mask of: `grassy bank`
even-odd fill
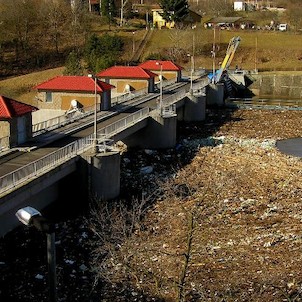
[[[11,78],[4,80],[0,81],[0,95],[8,96],[9,97],[23,102],[29,104],[35,105],[34,98],[37,92],[32,88],[36,85],[40,83],[56,76],[61,75],[64,69],[62,66],[58,68],[50,69],[39,72],[30,73],[30,74]]]

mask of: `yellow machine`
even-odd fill
[[[220,68],[216,73],[214,77],[214,83],[216,83],[220,82],[221,79],[224,71],[227,70],[231,63],[233,59],[235,53],[238,47],[241,40],[240,37],[234,37],[230,40],[226,53],[226,55],[222,63]]]

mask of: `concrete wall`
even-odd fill
[[[193,95],[188,95],[187,100],[186,98],[185,106],[183,106],[184,110],[183,115],[183,120],[188,122],[195,121],[201,121],[205,120],[206,114],[206,96],[204,95],[197,96]]]
[[[271,75],[253,74],[252,76],[255,81],[253,83],[249,88],[256,95],[262,97],[268,96],[274,98],[281,98],[298,99],[302,99],[302,75],[280,75],[282,74]]]
[[[96,201],[105,200],[109,200],[118,197],[120,193],[120,154],[117,150],[117,152],[109,152],[101,153],[97,154],[91,158],[91,192],[92,196]]]
[[[65,110],[57,109],[42,109],[32,112],[32,124],[34,125],[41,122],[64,115],[65,114]]]
[[[149,92],[153,92],[154,90],[154,78],[153,80],[145,79],[119,79],[109,78],[111,79],[105,78],[101,78],[101,80],[112,85],[116,87],[116,88],[111,89],[113,94],[118,93],[123,93],[127,92],[126,89],[126,85],[129,85],[131,91],[136,90],[140,90],[146,88]]]
[[[210,106],[222,106],[224,103],[224,84],[222,83],[214,84],[210,83],[206,88],[206,104]]]
[[[37,107],[40,109],[63,110],[67,111],[66,110],[70,109],[72,99],[73,100],[77,100],[79,104],[83,106],[84,107],[90,106],[94,106],[95,102],[95,94],[93,93],[89,94],[88,92],[87,94],[72,92],[52,92],[52,102],[46,102],[46,92],[42,92],[37,93],[37,97],[40,101],[37,103]],[[97,100],[98,106],[100,109],[101,95],[97,94]]]
[[[3,148],[9,148],[10,146],[9,140],[10,134],[10,126],[9,121],[5,120],[1,121],[0,122],[0,151]]]
[[[163,69],[162,73],[163,79],[168,81],[171,80],[175,79],[175,82],[179,82],[181,79],[181,71],[164,71]],[[160,71],[158,70],[149,70],[152,72],[158,75],[155,78],[155,82],[159,82],[161,80],[159,79]]]

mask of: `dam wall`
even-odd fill
[[[256,96],[261,97],[280,98],[293,99],[302,99],[302,75],[278,74],[264,74],[258,73],[260,74],[253,74],[250,76],[253,82],[249,87],[250,91]]]

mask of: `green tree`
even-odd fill
[[[64,75],[83,75],[83,68],[81,64],[81,58],[79,55],[76,51],[72,51],[68,56],[65,65]]]
[[[188,1],[186,0],[160,0],[160,6],[163,10],[162,17],[168,22],[170,22],[181,23],[188,14],[189,12],[189,8]]]
[[[85,46],[84,56],[87,65],[87,69],[91,70],[92,72],[96,72],[114,65],[119,58],[119,55],[123,48],[123,42],[121,38],[117,36],[112,36],[108,34],[102,35],[104,36],[99,37],[94,33],[88,40]]]
[[[109,19],[115,17],[117,14],[116,5],[115,7],[115,2],[112,0],[101,0],[101,16],[106,17]]]

